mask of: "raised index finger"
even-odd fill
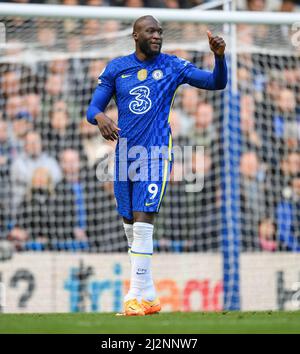
[[[212,34],[208,29],[207,31],[207,35],[209,40],[212,38]]]

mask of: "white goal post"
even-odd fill
[[[6,16],[18,16],[25,17],[32,16],[54,18],[94,18],[105,19],[128,20],[133,20],[146,14],[150,14],[158,18],[162,21],[171,21],[220,24],[229,23],[235,23],[280,25],[281,24],[291,25],[296,22],[300,21],[300,15],[297,13],[254,12],[240,11],[200,11],[197,9],[186,10],[153,8],[135,8],[113,7],[98,7],[76,6],[52,5],[28,4],[16,4],[2,3],[0,6],[0,14]]]

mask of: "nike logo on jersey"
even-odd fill
[[[126,78],[131,76],[131,74],[123,74],[122,73],[121,78]]]
[[[150,203],[145,203],[145,206],[149,206],[155,204],[157,202],[154,202]]]

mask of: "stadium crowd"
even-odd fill
[[[67,48],[68,53],[75,53],[84,48],[83,38],[119,29],[120,24],[114,21],[101,22],[89,19],[80,24],[70,21],[60,21],[58,27],[45,20],[19,19],[10,19],[6,26],[15,30],[7,33],[7,40],[20,45],[6,48],[7,61],[0,64],[0,238],[11,241],[17,251],[35,250],[126,251],[127,245],[121,219],[116,212],[112,181],[101,182],[99,164],[112,154],[114,143],[103,140],[97,127],[87,124],[85,112],[99,76],[109,58],[97,59],[77,56],[41,58],[30,64],[9,59],[22,53],[24,36],[32,38],[37,48]],[[237,148],[239,165],[241,246],[243,251],[300,251],[300,61],[299,56],[259,54],[238,54],[238,86],[240,97],[238,109],[240,144]],[[207,92],[183,86],[178,92],[171,118],[174,146],[204,146],[204,155],[194,150],[188,166],[182,166],[182,161],[175,158],[173,173],[155,228],[155,250],[176,252],[189,251],[219,251],[221,246],[222,215],[222,197],[223,121],[222,108],[224,97],[223,92]],[[115,6],[189,8],[202,2],[197,1],[157,0],[146,1],[138,0],[112,1],[92,0],[88,1],[64,0],[63,4],[108,5]],[[262,27],[257,31],[241,25],[239,35],[245,44],[267,44],[270,33]],[[205,69],[211,68],[212,55],[205,53],[180,50],[172,51]],[[246,7],[250,10],[264,10],[266,2],[262,0],[249,0]],[[184,167],[189,170],[189,179],[178,180],[175,174]],[[296,8],[296,2],[283,0],[281,9],[292,11]],[[285,28],[279,28],[280,41],[288,46],[289,38]],[[117,108],[111,103],[107,115],[117,121]],[[204,182],[202,191],[193,190],[198,175]],[[41,1],[14,1],[31,4]],[[112,171],[111,158],[107,170]],[[190,29],[187,24],[187,37]]]

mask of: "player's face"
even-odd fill
[[[159,54],[161,50],[162,45],[163,31],[159,23],[152,21],[145,21],[144,25],[142,26],[137,34],[137,41],[136,39],[137,44],[142,52],[147,56],[154,56]]]

